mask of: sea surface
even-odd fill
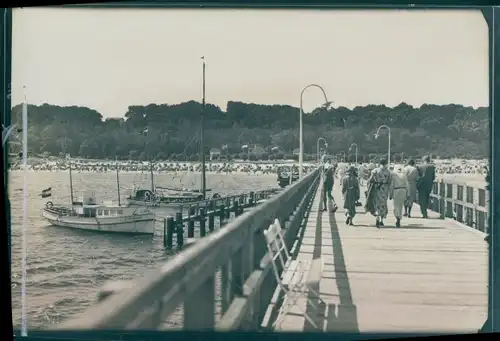
[[[138,236],[103,234],[55,227],[48,225],[41,216],[41,210],[49,200],[55,203],[69,203],[69,172],[58,171],[56,172],[28,172],[28,186],[29,200],[27,236],[27,305],[28,329],[35,329],[57,323],[83,311],[94,302],[101,285],[108,280],[124,280],[137,278],[149,270],[158,266],[173,255],[163,248],[162,224],[158,222],[155,236]],[[14,328],[19,328],[21,320],[21,240],[23,217],[23,171],[12,171],[9,175],[9,192],[12,214],[12,296]],[[207,177],[207,187],[223,195],[228,195],[277,187],[276,175],[219,174],[209,173]],[[84,191],[94,191],[100,199],[117,201],[117,189],[116,174],[112,172],[107,173],[73,172],[74,198]],[[163,173],[155,175],[155,183],[159,186],[181,186],[200,188],[200,174],[192,173]],[[121,173],[119,177],[121,198],[127,197],[135,184],[148,189],[151,185],[149,175],[141,173]],[[43,200],[39,193],[47,187],[52,187],[52,197]],[[167,215],[172,212],[158,212]]]

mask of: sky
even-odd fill
[[[312,83],[321,85],[334,106],[352,107],[373,104],[384,104],[391,107],[403,102],[416,106],[426,103],[443,104],[456,103],[468,106],[488,106],[488,27],[480,11],[411,11],[397,10],[377,11],[289,10],[169,9],[165,10],[26,8],[13,10],[12,92],[13,106],[22,101],[24,84],[30,104],[78,105],[93,108],[106,117],[119,117],[124,115],[129,105],[146,105],[152,103],[175,104],[191,100],[201,101],[202,77],[201,56],[206,59],[206,102],[218,105],[224,110],[228,101],[299,106],[302,88]],[[318,88],[309,88],[303,95],[303,108],[307,112],[324,103],[323,95]]]

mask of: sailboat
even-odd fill
[[[200,190],[196,189],[165,187],[155,186],[154,181],[153,167],[150,161],[150,165],[151,189],[142,189],[134,188],[127,200],[129,206],[143,205],[155,207],[178,209],[187,204],[199,203],[202,207],[206,198],[206,192],[211,191],[210,189],[206,189],[206,183],[204,145],[204,122],[205,100],[205,60],[202,56],[203,66],[203,86],[202,109],[201,121],[200,144],[201,174],[202,185]],[[219,193],[214,193],[211,198],[216,198],[220,197]]]
[[[75,201],[73,196],[71,159],[68,154],[69,166],[70,190],[71,205],[56,205],[48,201],[42,211],[42,215],[51,225],[62,227],[93,231],[136,234],[154,234],[155,228],[155,214],[146,207],[125,207],[121,205],[120,198],[119,170],[117,165],[116,173],[118,201],[117,205],[101,203],[99,204],[94,192],[88,192],[83,194]],[[50,188],[42,192],[42,197],[47,197],[51,196]]]

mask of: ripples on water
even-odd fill
[[[124,280],[137,278],[169,257],[163,247],[162,224],[157,224],[157,232],[154,237],[105,234],[49,226],[42,218],[40,210],[48,200],[58,203],[69,203],[69,177],[67,172],[29,172],[29,223],[27,231],[28,244],[27,267],[27,312],[29,329],[37,328],[59,322],[83,311],[96,300],[97,291],[106,280]],[[14,325],[16,329],[20,327],[21,275],[20,261],[21,257],[22,202],[23,172],[14,171],[9,174],[9,194],[12,212],[12,300]],[[276,187],[276,175],[218,174],[207,174],[207,187],[223,195]],[[81,173],[73,172],[74,198],[85,190],[95,191],[99,198],[105,200],[116,200],[116,173]],[[155,181],[157,186],[177,186],[181,183],[188,187],[200,187],[199,174],[176,175],[163,173],[156,176]],[[121,173],[120,178],[122,199],[129,195],[134,183],[147,187],[151,186],[147,175],[134,173]],[[39,194],[47,187],[52,187],[52,198],[42,199]]]

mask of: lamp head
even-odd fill
[[[379,135],[377,134],[375,134],[374,137],[376,139],[378,139]]]
[[[329,143],[325,142],[325,148],[328,148],[328,144]]]

